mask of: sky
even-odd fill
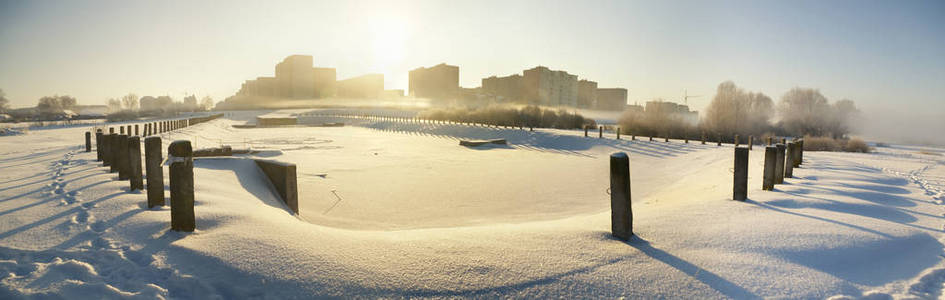
[[[541,64],[598,82],[600,87],[627,87],[630,103],[659,99],[682,102],[683,92],[696,96],[688,100],[693,109],[704,110],[718,84],[729,79],[748,91],[762,92],[777,101],[792,87],[817,88],[830,100],[851,99],[867,114],[890,113],[945,121],[945,1],[450,1],[30,1],[0,0],[0,86],[14,107],[33,106],[41,96],[59,94],[76,96],[80,104],[98,104],[131,92],[140,95],[170,95],[178,100],[189,93],[221,100],[235,93],[244,80],[273,75],[275,64],[291,54],[313,55],[316,66],[336,68],[339,80],[368,73],[384,73],[387,89],[407,89],[407,71],[444,62],[460,67],[460,86],[477,87],[483,77],[511,75]]]

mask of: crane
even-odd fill
[[[692,96],[688,95],[688,91],[685,88],[684,91],[684,103],[687,107],[688,105],[688,99],[691,98],[702,97],[702,95],[700,95]]]

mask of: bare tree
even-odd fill
[[[132,93],[129,93],[121,98],[121,106],[128,110],[135,111],[138,109],[139,105],[139,100],[138,96]]]
[[[0,113],[2,113],[7,112],[5,111],[9,109],[9,101],[6,97],[6,96],[5,92],[1,89],[0,90]]]
[[[109,98],[107,101],[108,111],[111,112],[116,112],[121,111],[122,107],[122,105],[121,101],[115,98]]]
[[[75,98],[67,95],[56,95],[52,96],[45,96],[39,99],[37,107],[41,113],[49,114],[56,113],[60,113],[66,110],[71,110],[76,106],[77,102]]]
[[[206,96],[202,98],[200,105],[203,109],[204,110],[210,110],[213,108],[214,104],[214,103],[213,99],[209,96]]]
[[[827,130],[828,124],[832,111],[827,99],[816,89],[804,88],[797,87],[784,94],[778,106],[778,110],[784,129],[790,133],[796,135],[805,135],[822,136],[828,133]]]
[[[187,111],[192,111],[196,110],[198,106],[197,103],[197,98],[193,95],[188,96],[184,97],[183,102],[183,109]]]

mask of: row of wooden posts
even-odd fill
[[[633,234],[632,228],[633,218],[631,204],[629,166],[629,157],[624,151],[610,155],[610,183],[612,232],[613,237],[628,241]],[[782,184],[785,178],[793,178],[793,169],[800,166],[803,162],[803,146],[804,142],[802,139],[789,142],[783,139],[777,145],[771,145],[772,140],[769,136],[765,150],[765,158],[763,176],[763,190],[773,190],[775,184]],[[737,143],[739,136],[735,136],[734,161],[733,200],[743,201],[747,200],[748,182],[749,151],[751,148],[751,143],[746,147],[740,147]]]
[[[115,133],[115,127],[109,127],[106,134],[101,128],[95,131],[96,160],[101,161],[103,166],[109,167],[109,172],[118,174],[118,180],[128,180],[131,191],[145,189],[141,166],[141,137],[144,137],[146,186],[147,194],[147,207],[165,206],[162,144],[162,138],[158,134],[184,128],[194,124],[208,121],[223,116],[218,114],[212,116],[150,122],[141,124],[119,126],[119,132]],[[189,140],[173,141],[168,148],[171,213],[171,230],[192,232],[195,228],[193,165],[193,150]],[[92,147],[91,132],[85,132],[86,152],[91,152]],[[138,130],[143,127],[143,132]]]
[[[754,144],[754,136],[750,135],[748,138],[748,150],[752,150]],[[701,144],[705,145],[707,141],[707,136],[704,131],[701,135]],[[615,130],[617,140],[621,140],[621,128],[617,127]],[[736,134],[734,137],[734,144],[737,148],[740,144],[740,137]],[[717,146],[722,146],[722,139],[723,135],[719,134],[716,140]],[[604,126],[598,126],[599,133],[598,137],[602,139],[604,131]],[[584,136],[589,138],[589,126],[584,126]],[[635,134],[631,134],[631,140],[636,140],[637,136]],[[664,142],[669,142],[671,138],[667,137],[663,137]],[[684,143],[688,144],[690,140],[687,136],[684,139]],[[654,136],[648,136],[648,141],[654,141]],[[769,144],[771,139],[769,136]]]
[[[351,118],[359,118],[382,121],[390,121],[423,124],[451,124],[471,126],[480,126],[485,127],[513,129],[517,126],[519,130],[523,130],[527,127],[521,124],[515,125],[504,125],[481,123],[458,121],[444,120],[428,119],[416,117],[410,117],[390,116],[367,114],[345,114],[323,113],[313,113],[308,116],[328,117]],[[529,131],[534,131],[534,127],[528,126]]]

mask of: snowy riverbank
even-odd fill
[[[301,215],[292,216],[262,181],[252,162],[243,158],[196,160],[197,233],[169,233],[169,209],[146,210],[144,193],[127,193],[127,182],[119,181],[79,148],[84,127],[36,131],[0,139],[0,299],[38,296],[206,298],[357,296],[368,297],[535,297],[748,298],[767,297],[822,298],[840,295],[858,297],[870,294],[928,298],[940,296],[945,276],[942,245],[945,157],[903,146],[880,148],[875,154],[805,153],[805,164],[773,192],[760,191],[762,148],[752,150],[749,175],[749,202],[731,202],[732,145],[708,145],[587,138],[579,131],[507,129],[352,120],[347,127],[233,129],[253,114],[242,112],[164,135],[166,143],[173,139],[191,139],[198,147],[225,144],[262,150],[261,157],[298,163]],[[609,238],[608,154],[618,151],[630,153],[636,237],[629,244]],[[457,138],[508,138],[510,146],[476,150],[457,146]]]

